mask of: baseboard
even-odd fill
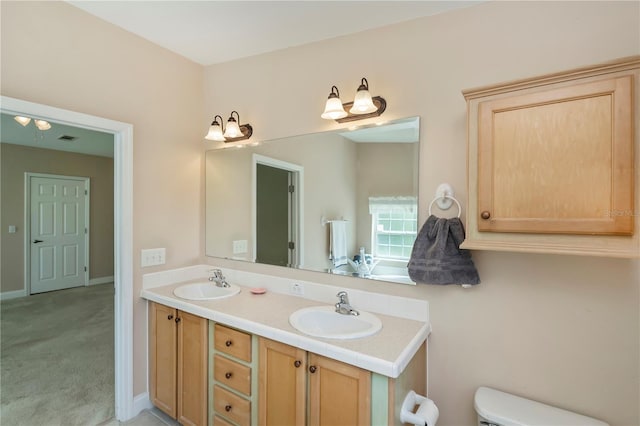
[[[105,276],[107,277],[102,277],[94,278],[90,279],[88,283],[89,286],[109,283],[113,283],[114,281],[114,276]]]
[[[146,409],[150,409],[154,407],[153,406],[150,400],[148,392],[144,392],[134,397],[133,406],[133,414],[132,412],[133,417],[137,416],[141,412]]]
[[[6,300],[18,298],[27,296],[27,293],[25,289],[20,289],[22,290],[10,291],[0,293],[0,300]]]

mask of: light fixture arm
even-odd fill
[[[224,128],[223,123],[224,123],[223,118],[219,115],[215,115],[213,120],[211,124],[211,126],[220,126],[224,132]],[[217,121],[217,118],[220,118],[220,122]]]

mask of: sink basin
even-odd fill
[[[299,331],[305,334],[316,337],[335,339],[352,339],[364,337],[372,335],[376,333],[382,328],[382,324],[379,318],[370,313],[360,311],[360,315],[356,316],[352,315],[345,315],[337,313],[333,306],[317,306],[315,307],[303,308],[292,313],[289,318],[290,324]]]
[[[209,300],[220,299],[233,296],[240,292],[240,288],[236,285],[232,284],[228,287],[217,287],[214,283],[206,281],[207,282],[200,282],[183,285],[174,289],[173,294],[178,297],[189,300]]]

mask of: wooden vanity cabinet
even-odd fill
[[[637,155],[639,137],[634,131],[634,124],[640,117],[637,106],[640,69],[640,56],[609,63],[510,83],[463,91],[468,109],[468,186],[467,237],[461,248],[580,254],[628,257],[640,256],[638,178]]]
[[[153,404],[183,425],[207,425],[207,359],[208,337],[207,333],[208,321],[194,315],[150,301],[150,397]]]
[[[370,425],[370,403],[371,373],[354,366],[330,359],[281,343],[261,338],[260,342],[259,381],[259,424],[268,426],[301,425]],[[307,407],[309,412],[309,421],[305,422]]]
[[[412,389],[421,394],[425,394],[426,370],[426,344],[422,346],[400,378],[393,379],[350,365],[264,338],[259,338],[259,395],[258,424],[279,426],[294,425],[342,425],[399,424],[400,405],[407,392]]]

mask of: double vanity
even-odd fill
[[[277,277],[225,269],[223,278],[213,276],[209,264],[145,275],[141,296],[149,301],[149,326],[150,394],[152,403],[183,424],[260,425],[275,424],[399,424],[399,413],[403,398],[409,390],[426,394],[426,340],[430,332],[428,302],[424,301]]]

